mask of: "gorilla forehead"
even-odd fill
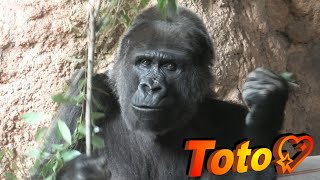
[[[212,64],[213,54],[213,50],[212,43],[204,25],[198,16],[184,8],[180,9],[177,15],[164,20],[157,8],[150,8],[137,17],[130,29],[125,34],[121,42],[119,52],[119,59],[123,59],[130,52],[138,48],[143,48],[148,49],[151,47],[155,49],[162,49],[160,48],[182,51],[193,59],[195,64]]]
[[[192,54],[196,50],[192,46],[192,42],[195,42],[196,40],[192,40],[192,36],[187,36],[188,32],[181,32],[183,31],[178,32],[177,29],[181,29],[183,28],[171,27],[176,25],[167,24],[169,22],[162,22],[160,23],[154,23],[142,24],[135,29],[130,31],[130,32],[124,41],[127,40],[127,46],[130,47],[129,51],[132,50],[137,51],[137,49],[142,50],[151,50],[156,51],[154,50],[162,51],[169,54],[174,52],[182,52],[185,54]]]
[[[189,32],[190,30],[191,29],[187,30],[184,28],[179,24],[175,24],[174,22],[162,21],[156,21],[158,22],[149,23],[145,23],[138,25],[131,31],[134,35],[129,38],[134,41],[136,43],[142,42],[146,43],[147,41],[150,45],[153,44],[175,44],[177,45],[181,44],[181,40],[185,40],[186,41],[191,40],[195,33]],[[186,44],[186,42],[183,43]],[[183,46],[186,47],[186,45]]]

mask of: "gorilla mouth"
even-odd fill
[[[151,112],[154,111],[162,111],[165,109],[163,107],[159,107],[145,106],[132,105],[133,108],[139,111]]]

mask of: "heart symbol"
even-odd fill
[[[293,172],[296,168],[311,152],[314,146],[314,142],[311,136],[307,135],[302,135],[298,136],[290,134],[282,137],[277,140],[273,147],[273,155],[275,159],[272,163],[275,165],[277,173],[280,174],[288,174]],[[288,152],[287,151],[283,151],[283,146],[285,142],[289,142],[294,148],[297,152],[292,158],[290,157]]]

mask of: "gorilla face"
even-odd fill
[[[137,49],[132,54],[130,60],[126,66],[127,70],[123,70],[123,77],[120,79],[127,79],[124,81],[118,82],[119,88],[123,87],[122,91],[127,91],[123,94],[119,94],[119,98],[122,111],[122,115],[127,124],[130,129],[134,129],[142,131],[148,131],[158,134],[162,134],[178,126],[180,127],[187,120],[186,115],[192,116],[191,115],[196,106],[196,102],[188,100],[191,93],[186,91],[190,88],[187,83],[191,81],[185,74],[189,72],[190,60],[181,52],[163,48],[161,51],[154,49]]]
[[[179,86],[183,86],[185,85],[178,83],[184,80],[187,81],[187,79],[183,79],[187,66],[187,58],[177,52],[173,53],[168,49],[163,49],[162,51],[152,50],[142,50],[143,53],[137,53],[133,56],[134,61],[133,70],[139,80],[136,90],[131,97],[131,99],[128,109],[129,110],[128,115],[132,114],[138,120],[137,125],[140,126],[139,129],[150,130],[156,132],[166,131],[180,123],[184,124],[180,120],[183,113],[188,112],[185,108],[190,109],[191,103],[189,105],[185,98],[179,94]]]
[[[197,29],[188,29],[186,24],[175,22],[174,18],[169,21],[159,20],[151,21],[147,16],[145,22],[142,17],[138,17],[136,21],[122,39],[114,67],[111,76],[116,85],[116,89],[121,109],[121,114],[129,129],[150,132],[157,135],[163,134],[178,127],[183,129],[183,125],[187,122],[197,110],[197,105],[203,97],[209,94],[212,80],[209,66],[213,55],[211,42],[208,39],[206,31],[202,24],[199,24]],[[184,32],[171,31],[177,29],[185,29]]]

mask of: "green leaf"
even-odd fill
[[[60,151],[64,149],[64,144],[53,144],[52,143],[51,148],[55,150]]]
[[[55,128],[54,132],[55,138],[59,141],[63,139],[63,138],[60,132],[59,128]]]
[[[289,85],[296,87],[299,87],[299,85],[294,82],[296,81],[292,78],[293,74],[294,73],[288,72],[285,72],[278,74],[287,81]]]
[[[127,27],[128,25],[129,27],[131,20],[127,14],[123,14],[122,17],[124,21],[124,23]]]
[[[31,168],[30,170],[30,174],[34,174],[38,172],[40,165],[42,162],[42,160],[40,159],[36,159],[34,164]]]
[[[293,73],[289,72],[284,72],[280,74],[281,77],[285,79],[285,80],[289,82],[293,82],[295,80],[292,79]]]
[[[96,148],[100,149],[104,147],[105,147],[105,145],[104,141],[101,137],[97,136],[93,136],[92,139],[92,145]]]
[[[48,117],[43,113],[35,112],[31,112],[29,113],[23,114],[21,117],[25,123],[30,124],[34,124],[39,122],[45,119],[46,118]]]
[[[53,180],[54,178],[54,176],[52,175],[47,176],[44,180]]]
[[[30,149],[32,148],[28,149],[23,153],[27,156],[33,158],[39,158],[41,153],[41,151],[37,149]]]
[[[4,176],[4,179],[7,180],[17,180],[17,177],[13,174],[15,173],[10,172],[6,172]]]
[[[86,79],[80,79],[78,85],[78,90],[80,91],[85,87],[86,83]]]
[[[51,99],[54,100],[52,101],[57,103],[60,104],[77,104],[77,103],[74,97],[64,95],[66,94],[62,92],[63,93],[54,94],[56,95],[51,96]]]
[[[170,8],[170,11],[171,9],[174,13],[175,15],[177,11],[177,7],[176,0],[168,0],[168,7],[166,8]]]
[[[157,0],[157,5],[164,18],[168,17],[167,16],[166,12],[166,8],[167,0]]]
[[[50,157],[51,154],[47,152],[43,151],[42,151],[40,155],[41,158],[46,159],[49,157]]]
[[[84,135],[84,137],[86,133],[86,129],[84,124],[82,122],[80,125],[79,123],[78,130],[79,134]]]
[[[141,0],[139,4],[139,8],[143,8],[147,5],[149,4],[150,0]]]
[[[85,93],[84,92],[80,92],[80,94],[78,96],[74,97],[72,101],[78,103],[78,104],[83,102],[85,99]]]
[[[60,120],[58,120],[58,127],[59,131],[62,136],[62,137],[67,143],[71,145],[72,143],[72,139],[70,131],[68,127],[64,121]]]
[[[36,132],[35,136],[35,140],[38,142],[42,140],[45,136],[48,129],[49,128],[43,127],[41,128]]]
[[[57,173],[62,166],[63,166],[63,162],[62,159],[57,159],[55,163],[52,168],[52,171],[55,173]]]
[[[112,7],[117,7],[118,1],[119,0],[112,0],[108,1],[110,2]]]
[[[62,158],[60,152],[57,152],[55,156],[55,159],[58,160],[62,160]]]
[[[66,98],[65,93],[60,93],[56,94],[52,96],[52,100],[57,103],[69,104],[71,100],[69,100],[71,99],[67,97]]]
[[[92,114],[92,118],[93,120],[97,120],[101,118],[105,117],[105,114],[100,112],[93,112]]]
[[[109,16],[108,15],[108,14],[104,15],[103,15],[97,23],[97,32],[100,31],[106,31],[109,24],[111,24],[111,21]]]
[[[53,173],[52,170],[53,165],[54,167],[55,159],[48,161],[48,163],[44,164],[43,167],[39,167],[42,168],[41,172],[42,176],[47,177],[48,175]]]
[[[62,158],[64,162],[67,162],[79,156],[80,155],[82,154],[78,151],[76,150],[68,150],[70,151],[66,151],[62,153]]]
[[[165,8],[166,3],[167,5],[167,0],[157,0],[157,6],[161,9]]]

